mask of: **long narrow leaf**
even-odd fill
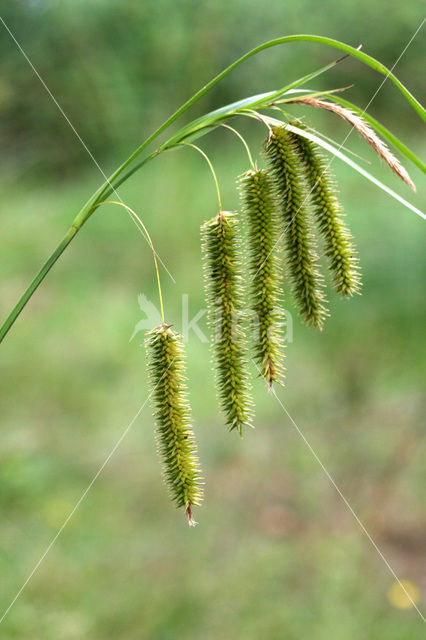
[[[352,56],[357,58],[364,63],[383,75],[390,79],[409,102],[423,120],[426,121],[426,110],[419,102],[388,68],[377,60],[358,49],[334,39],[326,37],[307,34],[296,34],[275,39],[262,44],[250,51],[224,70],[223,74],[226,75],[237,66],[249,58],[263,50],[286,43],[297,41],[306,41],[318,43],[335,48],[339,49]]]
[[[167,118],[157,129],[142,142],[126,160],[122,163],[90,198],[80,211],[74,221],[70,230],[79,229],[91,215],[97,203],[104,199],[104,195],[122,183],[140,167],[157,155],[158,151],[155,151],[137,164],[136,167],[128,169],[135,159],[174,122],[219,82],[242,63],[253,56],[267,49],[284,44],[297,41],[313,42],[336,48],[360,60],[392,81],[422,119],[426,122],[426,111],[423,107],[393,73],[377,60],[355,48],[333,39],[320,36],[305,34],[296,34],[275,39],[261,44],[239,58],[213,78]],[[60,244],[33,282],[26,290],[12,311],[8,319],[0,329],[0,340],[10,328],[53,264],[52,260],[61,247]]]
[[[223,70],[197,92],[180,107],[147,138],[112,175],[109,179],[110,182],[114,181],[131,162],[153,141],[185,112],[219,82],[241,64],[264,50],[292,42],[301,41],[313,42],[336,48],[360,60],[365,64],[390,79],[397,87],[421,118],[426,122],[426,111],[420,103],[387,67],[371,56],[366,54],[358,49],[334,39],[310,34],[297,34],[286,36],[265,42],[249,51]]]
[[[341,91],[341,89],[313,92],[307,89],[289,89],[285,87],[281,89],[251,96],[216,109],[209,112],[192,121],[180,129],[168,139],[159,147],[161,151],[170,149],[184,141],[188,142],[193,141],[213,130],[223,122],[233,117],[245,109],[258,109],[263,107],[267,107],[272,103],[280,104],[286,102],[284,96],[296,93],[302,93],[308,97],[315,97],[327,95],[331,95],[334,91]],[[300,82],[319,74],[320,70],[301,79]],[[322,71],[326,68],[322,66]],[[333,65],[327,65],[328,68]],[[296,83],[292,83],[292,87]]]
[[[184,140],[187,141],[194,140],[198,137],[197,132],[200,131],[206,132],[230,117],[233,113],[245,108],[258,108],[267,104],[273,101],[277,101],[287,94],[292,94],[296,92],[305,91],[296,88],[325,72],[339,63],[342,58],[330,63],[294,81],[282,88],[276,90],[254,95],[224,106],[207,113],[181,128],[181,129],[164,143],[160,148],[164,150],[178,144]]]
[[[197,133],[216,126],[236,113],[239,109],[248,108],[254,108],[257,106],[265,104],[283,93],[276,91],[272,91],[254,95],[246,98],[229,104],[205,114],[189,123],[180,129],[164,143],[160,146],[161,150],[164,150],[182,142],[183,140],[196,139],[193,135],[199,137]]]

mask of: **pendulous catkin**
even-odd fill
[[[201,476],[192,426],[191,410],[187,400],[187,391],[184,354],[181,336],[173,330],[170,325],[163,324],[146,333],[146,347],[148,362],[148,369],[157,426],[157,439],[159,453],[163,463],[165,481],[172,499],[179,508],[184,506],[190,527],[195,525],[192,515],[192,507],[200,505],[203,497]]]
[[[244,426],[251,426],[252,418],[252,402],[249,395],[250,389],[247,370],[247,351],[244,332],[241,323],[244,306],[243,297],[241,271],[237,241],[237,231],[238,219],[234,213],[220,211],[217,216],[203,224],[201,228],[202,248],[204,263],[204,272],[209,324],[212,331],[212,346],[216,371],[216,378],[220,403],[226,419],[226,423],[230,430],[236,429],[241,435]]]
[[[270,389],[275,381],[283,385],[284,375],[284,368],[283,364],[284,354],[280,316],[280,285],[281,275],[278,252],[279,236],[279,217],[276,211],[271,177],[263,169],[253,168],[244,173],[239,180],[243,211],[245,215],[248,232],[248,245],[251,300],[251,310],[255,313],[254,352],[255,360]]]
[[[336,291],[343,296],[350,296],[358,292],[360,288],[360,282],[358,261],[352,237],[342,218],[342,209],[336,194],[336,186],[333,178],[328,168],[328,164],[324,156],[313,142],[294,133],[288,132],[289,139],[293,142],[299,153],[304,167],[316,219],[325,243],[325,252],[329,261],[329,267],[332,274]],[[293,122],[297,127],[304,129],[304,125],[299,122]]]
[[[293,293],[302,317],[307,323],[321,329],[327,314],[323,289],[323,281],[317,266],[318,259],[310,226],[311,221],[307,206],[308,194],[301,164],[297,150],[284,127],[274,127],[271,131],[265,145],[266,154],[274,180],[275,186],[281,205],[283,228],[289,275],[292,282]]]

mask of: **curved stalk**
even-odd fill
[[[31,282],[3,324],[0,329],[0,342],[2,341],[39,285],[61,255],[78,231],[78,227],[71,226],[62,240],[43,266]]]
[[[96,208],[96,204],[110,195],[126,180],[142,166],[160,152],[161,148],[155,151],[145,158],[123,176],[120,176],[138,156],[163,132],[185,112],[225,77],[241,64],[250,58],[267,49],[291,42],[302,41],[312,42],[336,48],[360,60],[383,75],[390,78],[421,118],[426,121],[426,111],[418,101],[388,68],[374,58],[351,46],[330,38],[307,34],[297,34],[282,37],[268,41],[252,49],[228,66],[205,85],[182,105],[151,134],[112,174],[89,199],[78,214],[73,223],[61,242],[45,263],[19,300],[0,329],[0,342],[2,341],[39,285],[76,234]],[[286,90],[299,85],[299,80],[286,86]],[[277,97],[277,92],[271,92],[262,96]]]
[[[374,58],[351,46],[331,38],[307,34],[297,34],[282,37],[265,42],[249,51],[227,67],[197,92],[170,116],[157,130],[153,132],[115,172],[111,177],[111,182],[126,167],[155,139],[187,110],[233,70],[248,59],[265,50],[279,45],[297,41],[307,41],[322,44],[336,48],[360,60],[367,65],[389,78],[397,87],[424,121],[426,121],[426,111],[418,101],[387,67]]]
[[[351,46],[331,38],[307,34],[298,34],[282,37],[265,42],[249,51],[227,67],[197,92],[180,107],[147,138],[111,176],[108,182],[112,183],[131,163],[141,152],[185,112],[219,82],[241,64],[258,53],[267,49],[284,44],[297,41],[307,41],[326,45],[343,51],[347,54],[357,58],[367,65],[389,78],[397,87],[424,121],[426,121],[426,111],[418,101],[387,67],[374,58]],[[298,85],[298,81],[287,86],[283,91],[288,90]],[[317,74],[309,74],[305,79]]]
[[[99,200],[101,199],[105,192],[109,195],[114,192],[117,187],[113,187],[108,180],[105,184],[95,192],[76,216],[71,226],[59,244],[43,265],[37,274],[28,286],[0,328],[0,343],[1,343],[38,287],[66,248],[70,243],[80,229],[100,204]],[[140,163],[138,169],[158,154],[153,153]]]
[[[217,195],[218,201],[219,211],[222,211],[221,195],[218,181],[217,176],[211,161],[205,152],[197,146],[191,143],[185,142],[180,143],[186,146],[191,147],[200,153],[204,158],[208,164],[210,170],[215,184]]]
[[[222,127],[226,128],[235,134],[241,141],[244,146],[245,149],[252,169],[253,167],[254,169],[254,164],[252,155],[250,151],[250,149],[246,141],[239,131],[238,131],[229,125],[224,123],[222,123]]]
[[[158,291],[161,314],[162,324],[165,325],[165,319],[161,284],[157,259],[157,254],[154,247],[151,237],[145,225],[137,214],[127,205],[121,202],[112,200],[106,200],[96,205],[97,208],[105,204],[114,204],[123,207],[131,215],[138,225],[142,230],[150,246],[153,255],[153,259],[155,268]]]

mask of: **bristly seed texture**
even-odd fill
[[[256,324],[254,329],[255,343],[255,360],[270,388],[274,382],[283,384],[284,376],[284,348],[282,340],[282,326],[280,308],[281,273],[278,253],[280,220],[275,205],[272,180],[266,171],[256,168],[247,171],[240,178],[240,189],[248,234],[249,269],[251,296],[251,308],[255,315],[253,319]]]
[[[276,191],[280,200],[288,268],[295,299],[298,305],[301,316],[307,323],[321,329],[327,314],[323,289],[323,281],[317,266],[318,259],[310,226],[311,222],[307,204],[308,193],[300,160],[296,149],[284,127],[274,127],[266,141],[265,147],[267,156],[274,180]]]
[[[253,405],[250,396],[250,386],[248,380],[247,364],[248,356],[242,321],[244,307],[239,248],[237,244],[237,232],[238,220],[235,214],[221,211],[215,217],[201,226],[202,246],[204,262],[204,272],[209,324],[212,331],[212,346],[216,371],[216,378],[220,403],[226,418],[226,423],[230,430],[236,429],[241,435],[244,426],[252,426]]]
[[[201,476],[192,426],[191,410],[187,400],[187,391],[184,354],[181,336],[168,325],[163,324],[146,333],[146,346],[149,376],[151,385],[155,419],[157,424],[157,439],[159,453],[163,463],[165,481],[168,487],[171,498],[179,508],[184,506],[190,527],[195,525],[192,515],[192,507],[200,505],[203,497]]]
[[[304,137],[288,132],[289,139],[293,142],[299,153],[305,170],[315,216],[325,243],[325,252],[328,258],[330,270],[333,276],[335,290],[343,296],[350,296],[359,292],[360,286],[359,266],[353,239],[342,218],[342,209],[336,194],[336,184],[329,170],[327,160],[315,144]],[[305,129],[304,125],[299,122],[292,123],[299,128]]]

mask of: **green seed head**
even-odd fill
[[[283,384],[284,374],[284,352],[282,340],[282,324],[280,320],[280,292],[281,276],[278,253],[280,221],[275,205],[272,180],[266,171],[257,168],[246,171],[240,178],[240,189],[248,233],[249,275],[251,294],[251,308],[257,325],[255,335],[255,361],[271,388],[274,381]]]
[[[192,428],[191,410],[187,398],[184,352],[181,336],[174,331],[171,326],[163,324],[146,333],[146,346],[148,361],[148,368],[157,428],[158,450],[163,463],[165,481],[169,489],[170,495],[177,507],[184,507],[188,517],[188,521],[191,526],[195,524],[192,518],[192,507],[200,505],[202,500],[202,484],[194,436]]]
[[[274,127],[265,145],[267,158],[273,175],[276,191],[280,201],[289,275],[292,282],[293,293],[302,317],[306,322],[318,328],[322,328],[326,313],[322,278],[318,270],[317,263],[318,259],[312,234],[310,228],[311,222],[307,206],[308,193],[299,156],[293,143],[284,127]]]
[[[230,430],[236,429],[241,435],[244,426],[251,426],[252,418],[252,402],[249,395],[250,387],[248,382],[247,363],[248,357],[242,321],[244,305],[239,250],[237,242],[237,230],[238,222],[235,214],[221,211],[215,218],[203,224],[201,228],[205,283],[209,323],[212,330],[212,343],[219,399],[226,418],[226,423]]]
[[[311,191],[311,198],[316,219],[325,244],[325,252],[329,261],[329,267],[332,274],[336,291],[343,296],[350,296],[359,292],[360,286],[359,268],[352,236],[342,217],[342,209],[336,194],[336,186],[333,178],[329,170],[327,161],[316,145],[308,139],[289,132],[289,138],[297,149],[302,160],[308,184]],[[306,128],[298,121],[294,123],[298,128]]]

